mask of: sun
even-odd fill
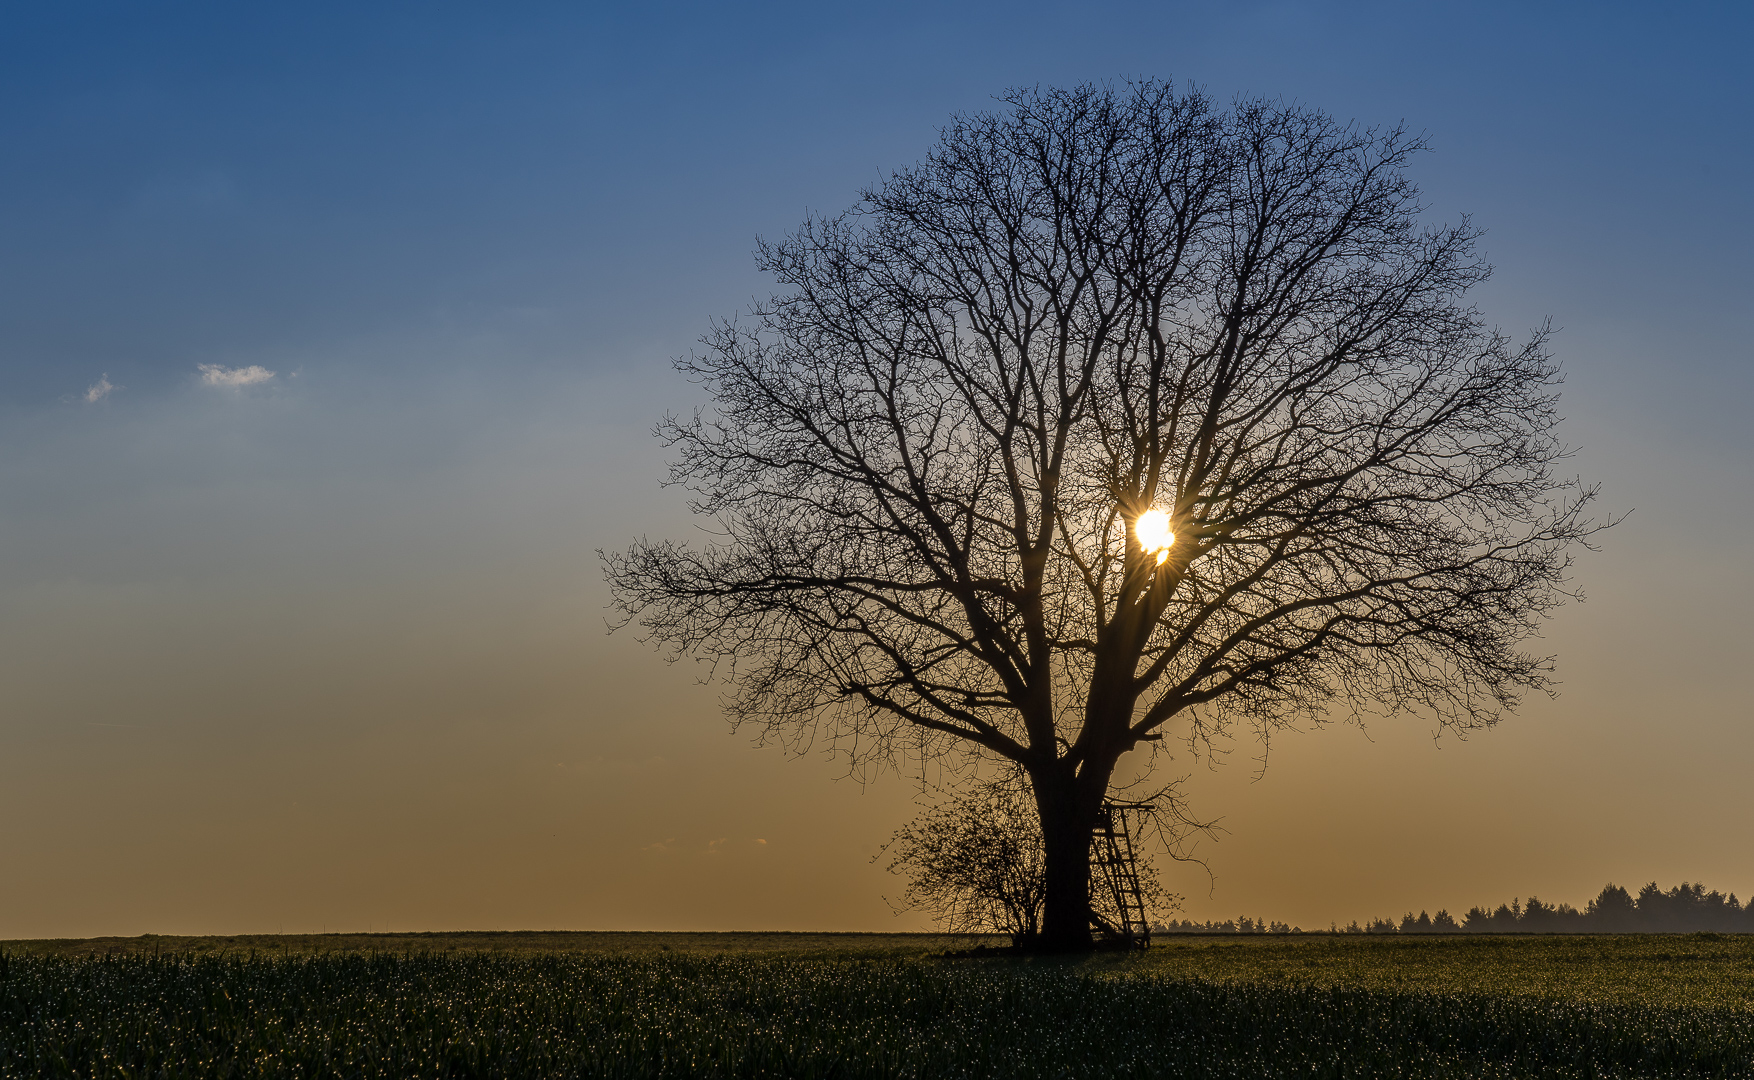
[[[1135,520],[1134,533],[1144,551],[1157,553],[1157,561],[1160,565],[1166,560],[1175,540],[1168,515],[1162,511],[1153,509],[1143,513]]]

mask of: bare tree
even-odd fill
[[[659,426],[676,455],[671,475],[720,535],[703,549],[650,541],[604,557],[616,607],[673,652],[710,661],[732,682],[731,716],[785,737],[829,739],[859,760],[965,749],[1018,764],[1032,782],[1047,862],[1042,942],[1058,948],[1087,947],[1091,825],[1123,755],[1172,729],[1189,738],[1340,716],[1418,710],[1457,730],[1493,722],[1526,692],[1549,689],[1550,660],[1520,647],[1564,595],[1568,550],[1596,527],[1582,515],[1592,492],[1556,473],[1566,451],[1555,436],[1558,374],[1541,331],[1519,347],[1486,326],[1464,294],[1487,275],[1469,224],[1427,228],[1405,165],[1423,144],[1402,130],[1358,129],[1303,106],[1248,100],[1220,110],[1201,92],[1151,83],[1008,93],[1008,111],[955,118],[922,163],[888,177],[842,216],[813,220],[757,256],[783,289],[743,320],[719,324],[678,368],[706,386],[713,408]]]

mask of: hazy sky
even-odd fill
[[[0,936],[446,928],[915,929],[883,902],[899,888],[871,858],[910,811],[917,789],[894,776],[862,789],[821,757],[792,758],[727,732],[714,690],[624,635],[608,638],[596,548],[691,532],[649,425],[701,401],[667,361],[765,291],[750,249],[922,155],[952,112],[986,108],[1004,87],[1147,76],[1296,99],[1371,125],[1407,121],[1435,145],[1414,167],[1435,221],[1473,214],[1498,273],[1477,297],[1488,317],[1517,335],[1551,316],[1567,374],[1565,433],[1610,510],[1635,512],[1576,568],[1589,603],[1564,609],[1539,647],[1559,653],[1562,696],[1463,742],[1411,721],[1280,736],[1262,772],[1260,746],[1239,741],[1219,768],[1175,747],[1196,807],[1229,831],[1165,878],[1197,919],[1245,913],[1311,925],[1529,896],[1581,903],[1605,883],[1693,880],[1754,895],[1754,630],[1754,434],[1750,434],[1754,20],[1744,4],[1003,3],[999,4],[11,4],[0,32],[0,871]]]

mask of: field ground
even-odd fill
[[[517,933],[108,938],[0,943],[0,1076],[455,1077],[467,1076],[1216,1077],[1754,1077],[1754,936],[1165,936],[1148,953],[1063,958],[945,957],[979,940],[938,935]]]
[[[17,954],[83,957],[108,955],[199,954],[250,952],[308,955],[347,952],[481,952],[520,955],[584,952],[623,955],[676,952],[700,955],[769,954],[825,958],[925,957],[985,942],[998,945],[1004,938],[971,935],[783,932],[464,931],[413,933],[343,933],[288,935],[98,937],[81,939],[0,940],[0,949]]]
[[[1145,954],[1103,954],[1075,959],[994,960],[990,963],[1068,967],[1086,974],[1116,977],[1149,976],[1231,983],[1409,992],[1533,997],[1582,1003],[1636,1004],[1663,1007],[1754,1010],[1754,935],[1508,935],[1392,936],[1318,935],[1165,935]],[[887,959],[928,961],[981,944],[997,947],[1004,939],[940,934],[569,932],[483,932],[99,938],[0,942],[0,949],[18,955],[80,957],[145,954],[303,956],[339,953],[474,952],[526,956],[572,953],[616,955],[762,956],[828,960]]]

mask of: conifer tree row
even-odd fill
[[[1531,895],[1525,904],[1518,898],[1492,909],[1474,905],[1459,921],[1447,911],[1406,913],[1398,922],[1383,917],[1329,928],[1334,932],[1360,934],[1489,933],[1754,933],[1754,897],[1745,906],[1735,895],[1706,890],[1704,885],[1684,882],[1665,891],[1651,881],[1635,895],[1611,882],[1581,910],[1567,903],[1549,904]],[[1153,927],[1159,933],[1294,933],[1302,930],[1287,924],[1245,917],[1237,920],[1209,921],[1175,920]]]

